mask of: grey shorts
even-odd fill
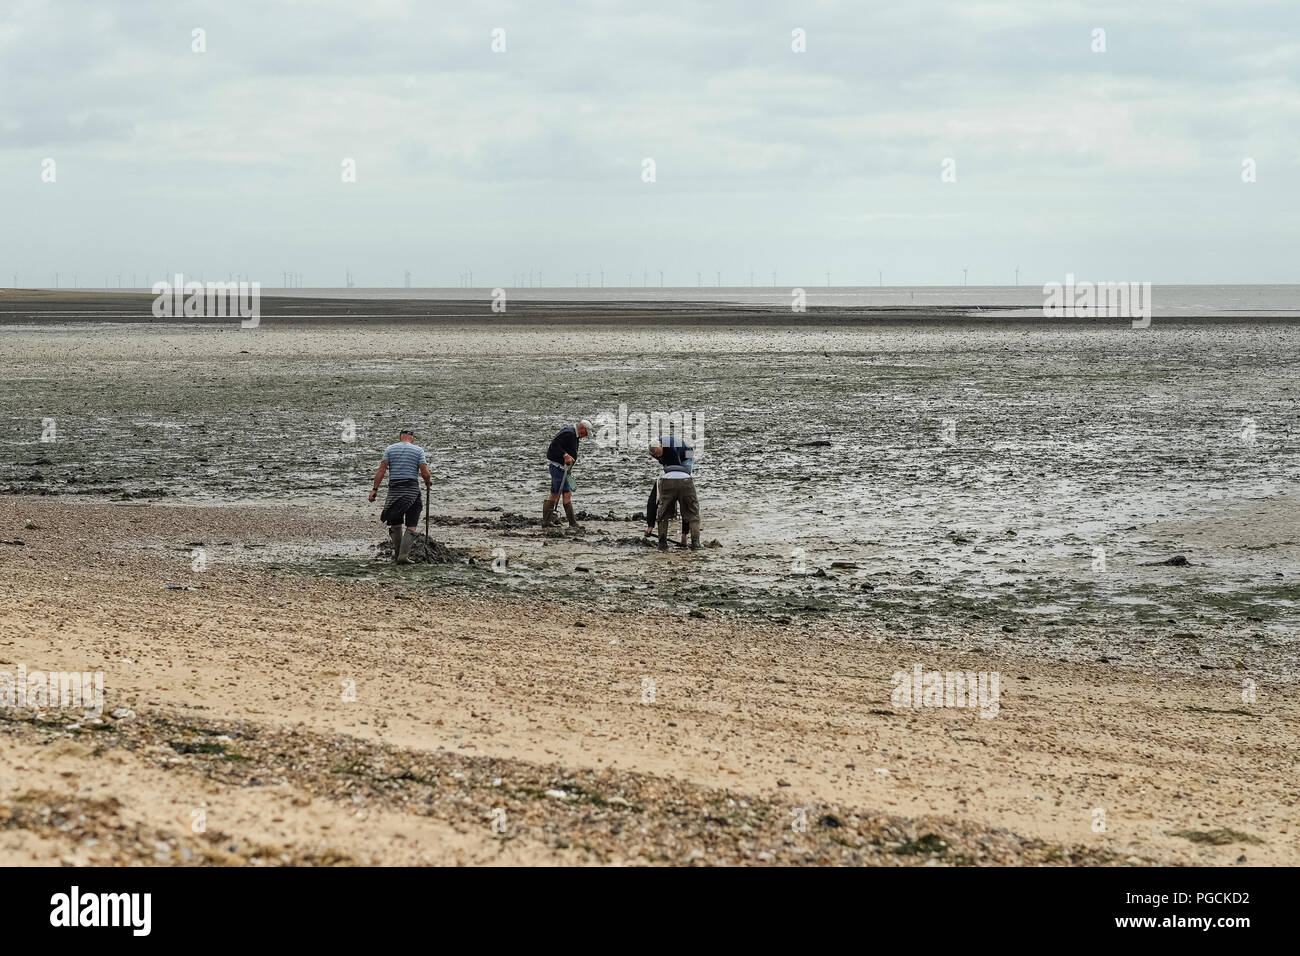
[[[688,477],[673,479],[660,479],[656,523],[663,524],[673,512],[674,503],[680,510],[682,523],[693,528],[698,527],[700,520],[699,505],[693,478]]]

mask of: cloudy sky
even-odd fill
[[[477,286],[510,284],[515,274],[541,271],[546,286],[587,282],[621,285],[663,272],[667,285],[728,283],[790,284],[861,283],[918,284],[983,284],[1040,283],[1073,272],[1088,279],[1169,282],[1300,282],[1300,4],[1292,0],[1070,2],[1066,0],[851,2],[600,2],[168,0],[0,0],[0,285],[70,284],[99,285],[177,271],[214,278],[239,271],[275,287],[285,269],[302,274],[304,286],[339,285],[350,268],[358,285],[385,285],[454,286],[469,268]],[[344,158],[355,160],[356,183],[342,182]],[[793,30],[806,31],[806,53],[792,50]],[[1254,159],[1257,182],[1242,182],[1245,159]],[[505,52],[491,50],[495,28],[504,30]],[[205,31],[206,53],[192,51],[197,28]],[[1095,29],[1105,30],[1105,52],[1093,52]],[[942,181],[946,158],[955,161],[955,182]],[[655,182],[643,182],[644,160],[654,160]]]

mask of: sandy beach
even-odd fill
[[[8,297],[0,398],[13,412],[0,443],[0,696],[8,673],[103,671],[103,714],[39,705],[0,708],[0,864],[350,865],[395,864],[1293,865],[1300,861],[1300,824],[1293,784],[1300,749],[1293,620],[1300,520],[1289,482],[1290,336],[1278,322],[1163,326],[1141,341],[1106,327],[952,322],[944,316],[779,325],[721,305],[658,305],[649,319],[627,304],[530,305],[507,326],[466,322],[456,301],[277,300],[262,330],[141,321],[131,295],[30,293]],[[657,554],[638,539],[649,459],[621,446],[583,453],[580,533],[542,534],[536,441],[576,408],[659,403],[703,410],[714,432],[701,483],[710,550]],[[397,420],[418,422],[434,460],[433,530],[454,563],[399,568],[376,556],[383,531],[365,498],[375,461]],[[1197,362],[1209,346],[1233,372],[1233,402],[1206,391]],[[780,446],[784,484],[752,466],[754,447]],[[968,440],[945,445],[934,428],[955,413]],[[957,673],[993,698],[946,697]],[[1241,414],[1259,418],[1259,440],[1237,441]],[[1037,376],[1048,384],[1013,402],[1006,396]],[[663,370],[701,360],[680,383]]]
[[[0,669],[104,670],[106,711],[99,725],[58,710],[0,712],[0,863],[345,864],[467,863],[716,864],[1292,864],[1300,860],[1294,779],[1300,710],[1291,686],[1262,684],[1247,705],[1236,673],[1175,674],[1110,666],[929,652],[921,645],[735,620],[640,611],[617,614],[543,597],[470,601],[370,583],[322,580],[232,561],[190,571],[189,544],[218,541],[235,550],[367,529],[307,525],[293,508],[201,508],[6,497],[0,511]],[[999,672],[1002,687],[996,720],[969,709],[893,707],[891,674],[923,669]]]

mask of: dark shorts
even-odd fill
[[[561,484],[564,479],[564,468],[555,465],[548,462],[548,467],[550,475],[550,494],[555,495],[560,493]],[[566,493],[571,493],[577,488],[573,478],[571,469],[564,489]]]
[[[396,481],[390,480],[390,489],[391,503],[386,505],[380,518],[391,527],[404,523],[407,527],[418,527],[422,515],[423,503],[417,479],[405,479]],[[399,506],[399,499],[407,502],[404,508]]]

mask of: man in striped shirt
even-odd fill
[[[374,502],[385,473],[389,476],[388,494],[380,519],[388,525],[394,561],[398,563],[409,563],[409,555],[418,527],[422,504],[417,478],[422,478],[427,490],[432,485],[427,456],[423,448],[415,444],[413,431],[406,429],[399,434],[399,441],[387,447],[375,476],[369,501]],[[403,537],[403,521],[406,526],[406,533]]]

